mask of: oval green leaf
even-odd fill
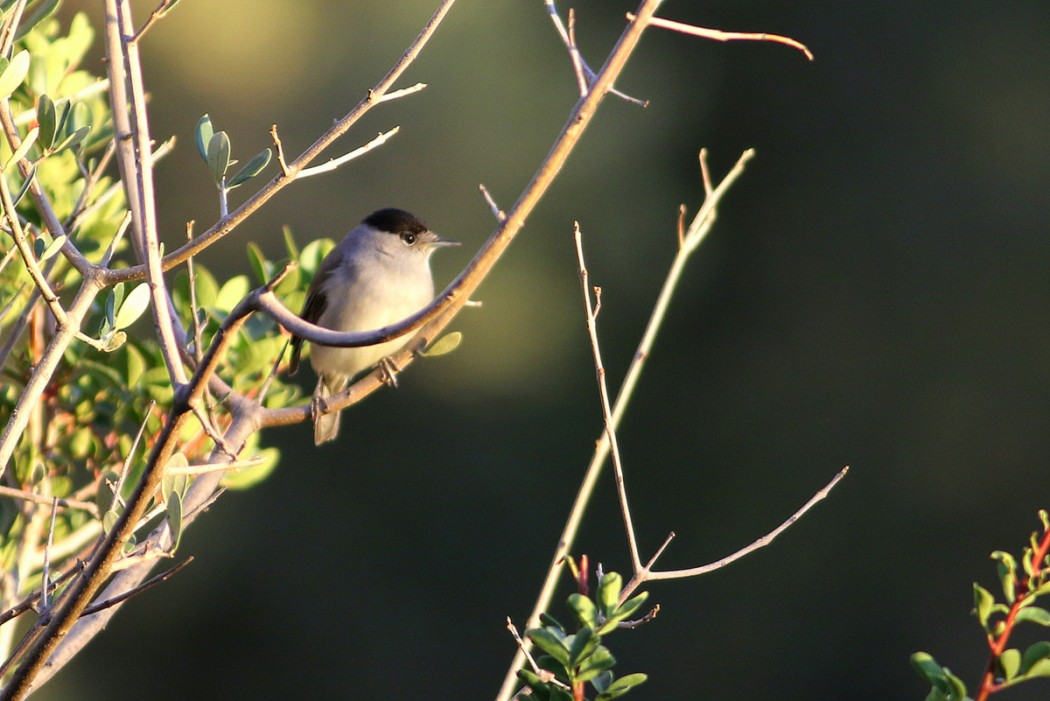
[[[206,112],[199,120],[195,129],[195,138],[197,147],[202,159],[208,163],[208,147],[214,133],[210,117]]]
[[[148,283],[139,283],[127,296],[116,313],[113,325],[115,329],[122,329],[129,326],[142,315],[149,305],[150,299],[150,292]]]
[[[228,184],[228,189],[232,189],[236,187],[259,174],[269,163],[272,157],[271,149],[267,148],[255,156],[231,178]]]
[[[214,134],[208,144],[207,151],[207,161],[214,180],[217,185],[221,185],[230,164],[231,144],[228,136],[225,132],[221,131]]]
[[[47,94],[43,94],[39,97],[37,109],[37,120],[39,127],[41,145],[43,149],[50,149],[54,143],[57,134],[58,120],[55,105]]]
[[[460,346],[463,338],[463,334],[457,331],[445,335],[438,339],[427,349],[421,355],[428,357],[436,357],[450,353]]]
[[[28,72],[30,64],[30,55],[28,51],[24,50],[14,56],[0,75],[0,99],[8,98],[23,82]]]
[[[33,128],[27,134],[20,145],[11,156],[2,169],[6,171],[17,165],[20,160],[25,157],[27,153],[36,141],[39,134],[39,128]]]

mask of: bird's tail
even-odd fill
[[[314,433],[315,445],[319,445],[334,440],[338,434],[341,412],[335,412],[319,416],[315,419]]]
[[[314,423],[314,433],[315,445],[319,445],[333,440],[337,437],[339,429],[341,412],[337,411],[325,414],[315,414]],[[319,405],[318,399],[326,399],[333,393],[321,377],[315,390],[314,401],[315,407]]]

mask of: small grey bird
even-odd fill
[[[343,332],[361,332],[378,329],[402,320],[426,306],[434,297],[433,279],[429,264],[430,255],[440,247],[460,244],[439,237],[420,220],[404,210],[387,208],[372,213],[350,232],[322,261],[311,284],[300,317],[317,325]],[[321,400],[343,390],[354,376],[374,366],[407,344],[413,335],[409,334],[380,344],[355,348],[339,348],[313,344],[310,361],[319,378],[312,400],[315,445],[336,439],[339,426],[339,412],[320,415]],[[293,335],[290,373],[296,372],[304,339]]]

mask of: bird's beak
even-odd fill
[[[436,234],[434,234],[436,238],[429,244],[434,247],[449,247],[460,246],[461,242],[457,241],[442,239]]]

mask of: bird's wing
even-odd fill
[[[323,290],[324,284],[342,262],[343,256],[341,248],[337,246],[328,254],[319,267],[310,285],[300,317],[309,322],[316,324],[327,306],[327,297]],[[293,374],[298,370],[299,359],[304,339],[293,334],[291,341],[292,354],[289,365],[289,373]]]

